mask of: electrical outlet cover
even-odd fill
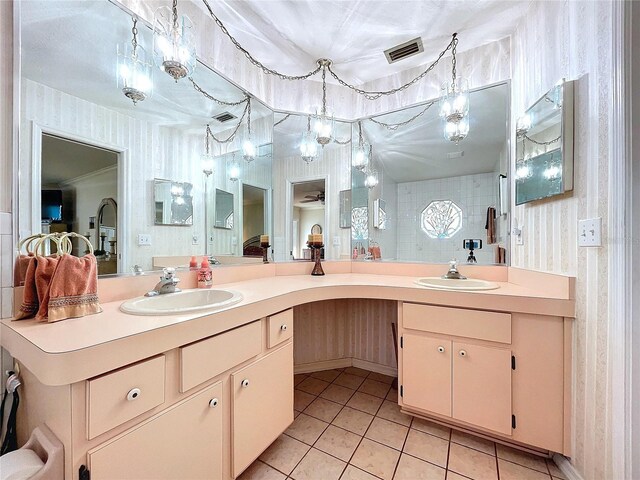
[[[138,234],[137,241],[138,246],[151,246],[151,235],[149,234]]]
[[[601,230],[602,226],[601,217],[596,218],[579,220],[578,231],[578,245],[582,247],[598,247],[602,246]]]

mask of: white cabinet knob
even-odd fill
[[[132,401],[138,398],[141,394],[141,390],[138,388],[133,388],[127,393],[127,397],[126,397],[128,401]]]
[[[459,353],[460,356],[463,357],[467,356],[467,352],[464,350],[460,350]]]
[[[281,325],[280,329],[283,331],[286,331],[288,327],[286,326],[288,325],[285,324]]]
[[[441,353],[444,353],[445,352],[445,348],[442,346],[438,346],[437,351]]]
[[[209,405],[210,408],[214,408],[219,404],[219,400],[216,398],[214,398],[210,400]]]
[[[249,381],[248,379],[244,379],[243,381],[242,379],[241,386],[245,388],[249,386]]]

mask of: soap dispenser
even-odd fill
[[[198,288],[212,288],[212,271],[208,261],[207,257],[203,257],[200,268],[198,271],[197,280],[197,284]]]

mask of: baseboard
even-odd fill
[[[553,455],[553,459],[556,464],[560,470],[564,473],[568,480],[584,480],[580,474],[570,462],[568,458],[567,458],[557,453]]]
[[[395,377],[397,376],[397,369],[392,367],[354,358],[343,358],[341,359],[337,359],[300,364],[294,366],[294,372],[297,374],[302,373],[306,373],[337,368],[344,368],[352,366],[370,371]]]

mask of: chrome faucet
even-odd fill
[[[449,269],[446,274],[441,276],[441,278],[446,279],[458,279],[462,280],[468,278],[462,275],[461,275],[457,269],[457,262],[455,259],[449,262]]]
[[[160,282],[155,286],[153,290],[146,293],[145,296],[153,296],[170,293],[180,292],[180,289],[176,287],[180,279],[175,276],[175,268],[163,268],[163,274],[160,278]]]
[[[220,263],[220,261],[216,259],[213,255],[209,255],[208,258],[209,264],[212,265],[219,265]]]

